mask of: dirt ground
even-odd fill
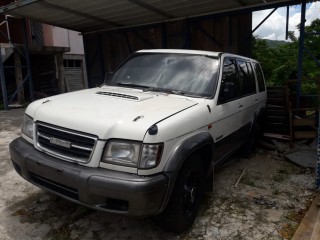
[[[255,155],[249,159],[234,157],[233,161],[215,174],[215,191],[207,195],[201,207],[198,218],[190,231],[180,235],[174,235],[163,231],[153,224],[152,219],[148,218],[142,219],[133,218],[94,211],[55,196],[30,184],[20,177],[13,169],[10,159],[8,145],[13,139],[20,135],[20,127],[24,109],[15,109],[8,111],[0,111],[0,240],[9,239],[70,239],[74,240],[85,239],[124,239],[128,240],[141,239],[179,239],[183,240],[196,239],[224,240],[259,239],[290,239],[314,197],[315,193],[315,173],[309,169],[300,168],[285,160],[281,153],[259,149]],[[246,171],[236,189],[234,186],[245,167]]]

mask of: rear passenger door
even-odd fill
[[[241,84],[241,104],[243,113],[242,118],[242,125],[245,129],[246,128],[247,133],[250,129],[252,120],[253,120],[254,114],[258,108],[257,86],[255,77],[252,65],[250,61],[246,59],[239,59],[238,57],[237,61],[239,68],[239,76]]]

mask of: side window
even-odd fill
[[[236,60],[231,58],[225,58],[223,63],[222,80],[220,88],[219,95],[218,104],[224,103],[240,97],[240,87],[239,74],[237,66]]]
[[[262,70],[260,64],[256,63],[254,63],[254,67],[256,74],[258,82],[258,86],[259,92],[265,91],[265,84],[263,75]]]
[[[241,96],[244,96],[256,93],[256,83],[252,68],[251,64],[248,62],[239,59],[238,61],[239,67],[239,75],[241,83]]]

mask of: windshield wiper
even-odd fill
[[[114,84],[117,86],[131,87],[136,88],[150,88],[147,86],[139,85],[131,83],[121,82],[117,83]]]
[[[158,92],[171,93],[172,91],[173,90],[163,88],[153,87],[149,87],[143,90],[146,91],[151,91]]]
[[[185,92],[184,92],[180,90],[175,90],[162,88],[150,87],[143,90],[145,91],[149,91],[162,92],[170,94],[185,95]]]
[[[186,93],[180,90],[172,90],[171,93],[174,94],[181,95],[185,95]]]

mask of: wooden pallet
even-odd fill
[[[319,191],[311,206],[300,224],[293,237],[292,236],[292,240],[319,240],[320,238],[320,194]]]

